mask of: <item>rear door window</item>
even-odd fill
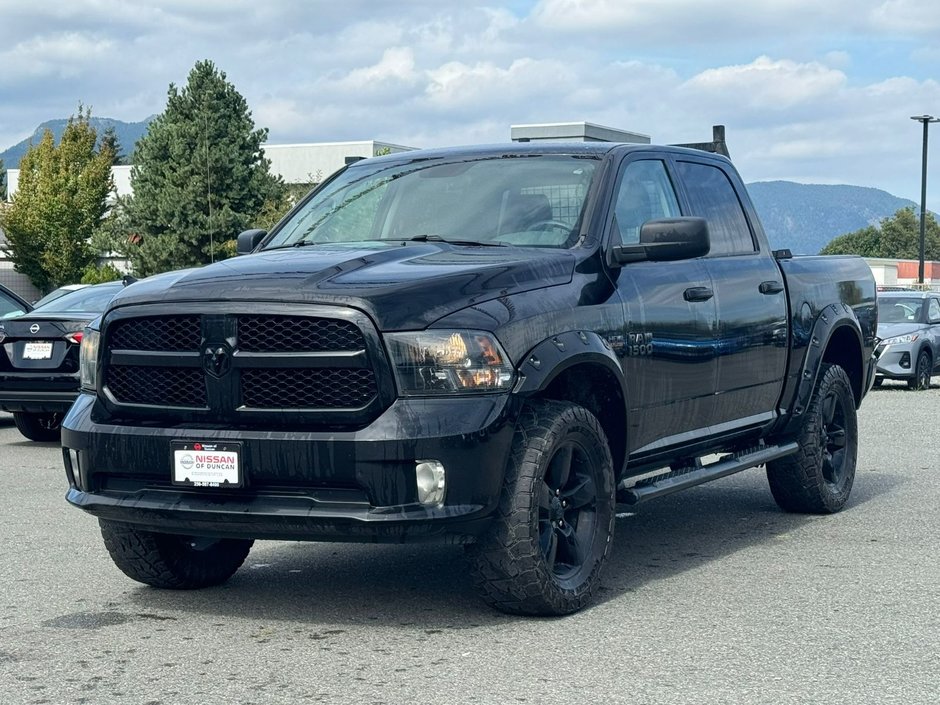
[[[711,246],[709,255],[728,255],[752,253],[756,250],[751,231],[741,203],[729,178],[723,170],[713,165],[693,162],[678,161],[677,168],[690,202],[691,211],[690,215],[705,218],[708,222]]]

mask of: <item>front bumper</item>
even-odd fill
[[[890,379],[912,379],[915,374],[915,364],[917,357],[917,347],[915,343],[886,344],[882,343],[876,349],[875,353],[877,357],[876,377]]]
[[[511,395],[438,399],[399,399],[368,427],[357,431],[326,431],[155,427],[142,424],[120,425],[101,420],[94,396],[82,393],[62,423],[62,444],[69,486],[67,501],[100,518],[133,524],[147,530],[200,536],[370,542],[439,541],[466,542],[485,528],[498,500],[518,407]],[[245,486],[234,490],[182,488],[171,484],[171,441],[175,440],[241,443]],[[436,459],[446,468],[447,488],[443,505],[427,508],[417,502],[415,462]]]

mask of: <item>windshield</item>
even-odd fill
[[[369,241],[445,240],[464,244],[515,245],[543,247],[569,247],[575,243],[587,193],[597,163],[596,159],[561,155],[540,155],[519,157],[498,156],[459,161],[427,160],[394,165],[376,164],[351,167],[332,180],[282,226],[264,248],[330,243],[357,243]]]
[[[878,299],[878,317],[880,323],[922,322],[923,318],[922,313],[925,302],[923,298],[908,298],[893,297]]]
[[[35,308],[34,312],[42,314],[53,314],[84,312],[102,312],[110,301],[121,289],[123,285],[91,286],[67,293],[40,307]]]

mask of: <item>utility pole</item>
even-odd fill
[[[918,284],[923,285],[925,281],[925,234],[927,166],[928,146],[928,128],[930,123],[940,122],[940,119],[926,114],[919,116],[912,116],[911,119],[923,123],[923,143],[922,166],[921,195],[920,220],[919,247],[919,259]]]

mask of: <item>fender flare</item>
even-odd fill
[[[622,398],[627,401],[627,389],[621,366],[613,349],[608,341],[592,331],[569,331],[548,338],[534,346],[522,359],[516,367],[519,378],[514,389],[516,393],[523,395],[531,395],[545,390],[559,374],[572,367],[581,364],[593,364],[601,366],[613,374],[619,385]]]
[[[797,433],[802,423],[802,415],[808,407],[815,389],[824,358],[833,337],[839,330],[846,329],[852,330],[862,356],[860,360],[863,379],[859,381],[864,390],[872,375],[865,365],[864,354],[865,348],[860,324],[852,308],[845,304],[830,304],[819,313],[806,340],[806,352],[801,369],[795,384],[796,390],[790,395],[790,406],[783,406],[790,411],[784,417],[784,423],[781,430],[784,435]],[[782,405],[787,402],[786,395],[782,400]]]

